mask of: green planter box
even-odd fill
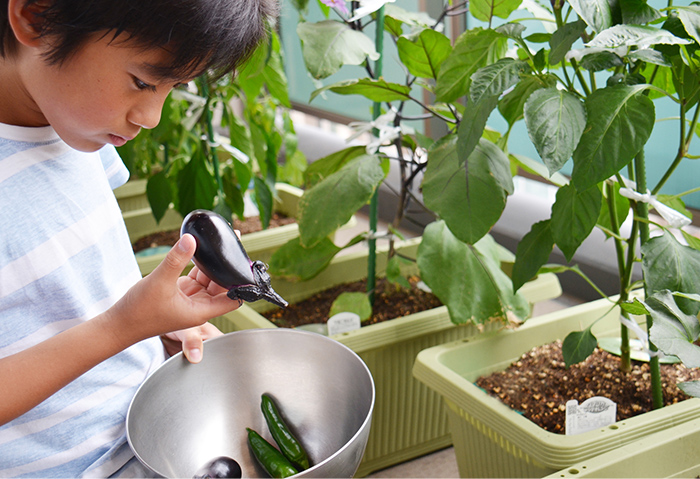
[[[619,335],[619,309],[610,310],[611,303],[605,298],[538,317],[535,321],[526,322],[522,327],[497,334],[485,334],[468,341],[453,342],[425,349],[416,358],[413,373],[416,378],[443,397],[447,410],[456,456],[461,477],[542,477],[646,437],[654,433],[700,417],[700,399],[692,399],[615,423],[608,427],[578,435],[566,436],[546,431],[489,395],[472,383],[480,376],[504,369],[530,349],[565,337],[569,332],[587,327],[597,319],[604,317],[593,326],[593,333],[598,337]]]
[[[372,427],[364,457],[356,475],[364,476],[372,472],[449,446],[452,441],[449,431],[444,406],[439,396],[412,377],[412,367],[416,356],[422,349],[449,341],[477,336],[481,334],[476,327],[470,325],[454,326],[445,306],[423,312],[364,327],[358,330],[331,337],[354,350],[366,363],[373,375],[377,394]],[[367,251],[359,251],[334,258],[330,266],[314,279],[303,283],[296,283],[274,278],[272,284],[275,290],[292,304],[334,285],[366,278]],[[277,327],[257,312],[270,308],[269,303],[260,301],[250,305],[244,305],[236,311],[212,321],[224,332],[254,328]],[[531,303],[560,296],[562,290],[555,275],[543,275],[523,287],[523,292]],[[400,248],[401,253],[414,258],[421,238],[405,241]],[[387,249],[378,248],[378,275],[383,275],[386,265]],[[501,325],[491,324],[485,326],[485,331],[495,331]],[[417,271],[414,266],[406,271]]]
[[[700,419],[696,419],[653,434],[624,446],[576,464],[546,477],[551,478],[591,478],[614,477],[657,478],[700,477]]]
[[[140,179],[138,180],[131,180],[114,190],[114,193],[122,213],[129,211],[142,209],[150,207],[146,194],[146,189],[147,179]]]
[[[298,236],[298,225],[295,223],[279,227],[243,235],[242,242],[251,260],[259,260],[267,263],[272,255],[281,245]],[[123,211],[123,217],[132,242],[141,237],[160,231],[165,231],[180,228],[183,217],[175,210],[169,208],[160,223],[156,222],[146,201],[146,207]],[[296,216],[298,202],[304,190],[279,182],[276,186],[277,192],[277,197],[275,205],[275,211],[290,217]],[[150,273],[165,257],[165,253],[158,253],[148,256],[137,256],[137,261],[143,275]],[[137,205],[136,197],[132,197],[126,205]],[[138,185],[132,185],[131,190],[135,193]],[[349,224],[354,224],[354,217]],[[145,188],[145,183],[141,186]]]

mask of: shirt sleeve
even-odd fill
[[[131,174],[123,162],[116,149],[113,145],[106,145],[98,151],[103,167],[111,188],[114,189],[124,184],[129,178]]]

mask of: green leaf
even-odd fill
[[[331,20],[325,20],[317,23],[300,23],[297,27],[297,33],[302,43],[303,56],[307,70],[315,79],[323,79],[335,73],[344,65],[359,65],[365,62],[367,58],[373,61],[377,60],[379,56],[375,49],[374,42],[361,32],[352,30],[347,24]]]
[[[389,32],[395,37],[401,36],[402,32],[402,24],[410,27],[412,31],[422,30],[426,28],[432,28],[437,22],[428,13],[417,11],[410,11],[399,7],[394,3],[384,3],[385,30]]]
[[[524,115],[529,137],[549,171],[550,175],[560,170],[573,154],[580,140],[586,124],[586,109],[576,97],[565,91],[554,88],[548,88],[535,91],[524,105]]]
[[[579,16],[596,32],[600,32],[612,26],[612,12],[608,0],[569,0],[569,3]]]
[[[700,43],[700,33],[697,32],[700,30],[700,7],[694,5],[692,6],[674,6],[679,19],[688,35],[694,39],[698,43]]]
[[[516,259],[513,267],[512,278],[514,291],[516,291],[523,285],[537,275],[540,268],[548,261],[553,249],[554,241],[550,227],[550,220],[545,220],[534,224],[531,229],[522,239],[517,245],[516,254]]]
[[[503,58],[494,63],[481,68],[474,73],[471,78],[470,98],[473,103],[477,103],[484,98],[499,95],[518,82],[521,74],[529,72],[530,68],[526,62],[512,59],[513,58]]]
[[[233,168],[226,168],[222,176],[224,193],[224,199],[228,207],[231,211],[234,214],[239,218],[243,218],[245,209],[244,196],[245,189],[243,189],[238,185],[233,172]]]
[[[352,160],[335,173],[317,183],[311,188],[306,190],[299,201],[298,210],[298,221],[302,246],[311,247],[333,232],[339,227],[349,221],[353,214],[369,201],[375,190],[384,179],[388,171],[377,156],[363,155]]]
[[[670,62],[666,59],[662,53],[656,50],[648,49],[643,49],[641,50],[635,50],[630,52],[627,56],[630,60],[637,61],[641,61],[655,65],[670,67],[672,66]]]
[[[411,74],[418,77],[427,78],[437,78],[438,72],[441,64],[449,55],[452,50],[451,42],[445,35],[430,28],[426,28],[414,40],[410,40],[406,37],[400,36],[397,42],[397,48],[401,61]]]
[[[542,32],[535,32],[525,37],[525,40],[532,43],[548,43],[552,36],[552,33]]]
[[[664,290],[677,291],[688,293],[700,294],[700,252],[688,246],[680,244],[671,233],[664,231],[663,235],[652,238],[642,247],[642,264],[644,275],[648,290],[651,293]],[[678,303],[682,310],[689,314],[697,314],[700,309],[700,303],[683,299],[679,299]]]
[[[284,67],[282,63],[282,59],[279,53],[273,51],[263,71],[263,76],[269,92],[271,96],[275,98],[284,106],[288,108],[292,107],[289,97],[287,79],[285,73]]]
[[[523,0],[471,0],[469,3],[469,12],[477,19],[486,22],[491,22],[493,17],[497,17],[506,19],[514,11],[519,8],[519,7]]]
[[[545,84],[538,76],[530,75],[521,79],[512,90],[501,97],[498,104],[498,109],[502,116],[507,121],[509,126],[511,126],[524,117],[524,105],[532,93],[547,86],[554,86]]]
[[[233,109],[228,109],[227,120],[231,145],[250,158],[254,158],[254,153],[252,144],[250,131],[246,124],[237,117],[233,111]]]
[[[648,48],[660,44],[668,45],[681,44],[688,44],[692,42],[678,37],[666,30],[655,28],[650,26],[634,25],[616,25],[601,32],[592,39],[586,46],[596,48],[617,48],[622,46],[644,48]]]
[[[700,76],[695,73],[695,66],[688,66],[680,57],[676,56],[671,59],[673,67],[671,68],[673,85],[679,96],[686,104],[686,108],[690,108],[697,103],[699,94],[698,93],[697,85],[700,80]]]
[[[342,249],[334,244],[333,241],[326,237],[310,248],[304,248],[300,243],[299,237],[296,237],[284,244],[272,255],[269,265],[269,273],[277,277],[284,277],[293,280],[299,280],[303,281],[308,280],[316,276],[326,268],[336,254]]]
[[[470,323],[478,325],[493,320],[511,324],[524,320],[529,314],[530,308],[527,302],[521,295],[513,293],[511,281],[501,269],[499,261],[483,253],[478,245],[471,246],[460,241],[452,234],[443,221],[436,221],[426,226],[418,252],[417,261],[421,277],[434,293],[448,309],[452,322],[456,324]]]
[[[308,7],[309,0],[290,0],[291,5],[295,8],[298,12],[303,13],[307,11]]]
[[[700,335],[700,324],[695,314],[687,314],[680,309],[679,300],[686,299],[696,303],[699,301],[697,294],[689,294],[674,292],[666,290],[653,293],[647,301],[647,305],[650,306],[650,313],[660,310],[662,308],[673,315],[677,319],[692,342],[696,341]]]
[[[579,64],[584,69],[594,72],[606,70],[624,65],[623,60],[616,54],[610,51],[602,51],[585,55],[581,60]]]
[[[626,24],[633,24],[640,25],[650,23],[662,17],[661,13],[647,4],[647,0],[619,0],[622,16],[622,22]]]
[[[506,23],[496,28],[495,30],[500,33],[505,35],[510,38],[517,40],[522,40],[522,34],[526,29],[526,27],[520,23]]]
[[[599,89],[592,93],[586,100],[587,126],[573,155],[574,167],[572,173],[572,181],[579,190],[584,190],[595,184],[606,179],[628,164],[647,142],[655,123],[655,110],[653,102],[643,93],[647,85],[637,85],[635,86],[616,86]]]
[[[506,48],[506,37],[490,29],[486,30],[477,28],[462,33],[456,41],[452,51],[442,64],[437,79],[435,89],[436,101],[449,103],[466,94],[469,90],[471,75],[480,68],[494,62],[504,55]]]
[[[694,344],[700,334],[700,325],[696,316],[684,313],[679,308],[670,292],[666,290],[652,295],[647,301],[648,308],[653,320],[653,324],[650,333],[650,339],[657,348],[666,354],[676,356],[683,362],[686,367],[700,367],[700,347]]]
[[[491,113],[497,107],[498,96],[493,96],[485,98],[481,101],[472,105],[472,107],[466,110],[458,127],[457,153],[459,158],[468,158],[474,150],[482,137],[488,119]]]
[[[178,198],[178,211],[184,216],[197,208],[212,210],[214,206],[214,200],[218,191],[218,187],[215,179],[209,170],[200,149],[191,160],[180,170],[177,176]]]
[[[172,202],[173,196],[172,188],[164,170],[152,176],[148,179],[146,187],[146,194],[154,217],[158,223],[159,223]]]
[[[567,185],[557,190],[555,202],[552,206],[551,229],[555,243],[563,252],[568,262],[571,260],[575,252],[584,240],[589,236],[597,221],[602,204],[602,194],[596,186],[580,192],[571,185]]]
[[[681,232],[684,238],[690,247],[694,248],[692,249],[700,250],[700,238],[695,237],[695,236],[683,230],[681,230]]]
[[[578,21],[566,24],[556,30],[551,36],[549,42],[551,50],[549,56],[549,61],[550,65],[555,65],[564,60],[567,52],[571,50],[572,46],[581,36],[585,31],[586,26],[585,22],[578,20]]]
[[[393,255],[387,263],[385,274],[386,274],[386,279],[391,282],[399,285],[405,288],[412,288],[406,277],[402,274],[401,266],[411,264],[411,262],[407,259],[397,255]]]
[[[254,185],[255,199],[259,212],[260,219],[263,229],[266,229],[269,225],[272,215],[272,211],[274,204],[273,192],[264,180],[256,176],[253,179]]]
[[[265,65],[266,60],[270,51],[270,42],[260,42],[258,45],[252,55],[247,59],[245,63],[238,68],[237,77],[239,81],[244,81],[251,78],[260,76]],[[253,97],[256,97],[258,93],[257,91],[251,91]]]
[[[649,314],[649,312],[644,304],[636,298],[631,301],[622,302],[620,305],[621,308],[629,314],[634,315],[645,315]]]
[[[339,82],[319,88],[311,93],[310,102],[321,93],[329,90],[335,93],[344,95],[357,94],[362,95],[371,100],[377,102],[388,102],[398,100],[404,101],[410,99],[410,87],[408,86],[387,82],[383,79],[375,80],[368,78],[363,78],[359,79],[352,79]]]
[[[362,322],[370,318],[372,314],[372,307],[367,294],[359,292],[346,292],[339,295],[332,304],[329,313],[329,318],[339,313],[346,312],[356,313]]]
[[[437,213],[448,224],[450,229],[460,240],[473,244],[484,236],[500,217],[503,211],[508,191],[512,191],[512,178],[510,174],[508,157],[497,147],[486,140],[481,139],[472,154],[464,161],[458,157],[455,138],[451,136],[437,143],[429,152],[430,157],[423,181],[423,193],[426,206]],[[509,181],[511,185],[502,184]]]
[[[552,175],[549,174],[547,168],[541,163],[531,158],[522,155],[512,154],[509,156],[512,162],[518,167],[530,173],[539,176],[557,186],[562,186],[569,183],[569,179],[561,173],[555,173]]]
[[[680,389],[685,393],[690,396],[695,397],[700,397],[700,381],[690,381],[682,382],[677,384]]]
[[[586,330],[577,332],[572,332],[567,335],[562,344],[562,354],[567,368],[574,364],[584,361],[589,356],[593,353],[597,345],[597,340],[589,327]]]
[[[333,153],[317,160],[310,164],[306,169],[304,173],[304,178],[306,189],[310,188],[320,181],[334,173],[347,163],[353,159],[364,154],[366,150],[365,146],[353,146]]]

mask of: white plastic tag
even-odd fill
[[[566,424],[565,429],[566,435],[572,435],[579,434],[596,429],[608,426],[616,422],[616,403],[608,398],[596,396],[588,399],[579,405],[577,400],[569,400],[566,404]]]
[[[361,323],[360,316],[354,313],[348,312],[341,312],[329,318],[327,322],[328,334],[330,336],[352,331],[361,328]]]

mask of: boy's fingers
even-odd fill
[[[202,357],[203,341],[201,331],[198,327],[193,329],[187,330],[182,342],[182,351],[186,358],[192,363],[197,363],[201,361]]]
[[[196,248],[196,240],[191,234],[184,234],[168,253],[164,259],[154,272],[159,271],[159,274],[164,274],[175,279],[179,277],[194,255]]]

